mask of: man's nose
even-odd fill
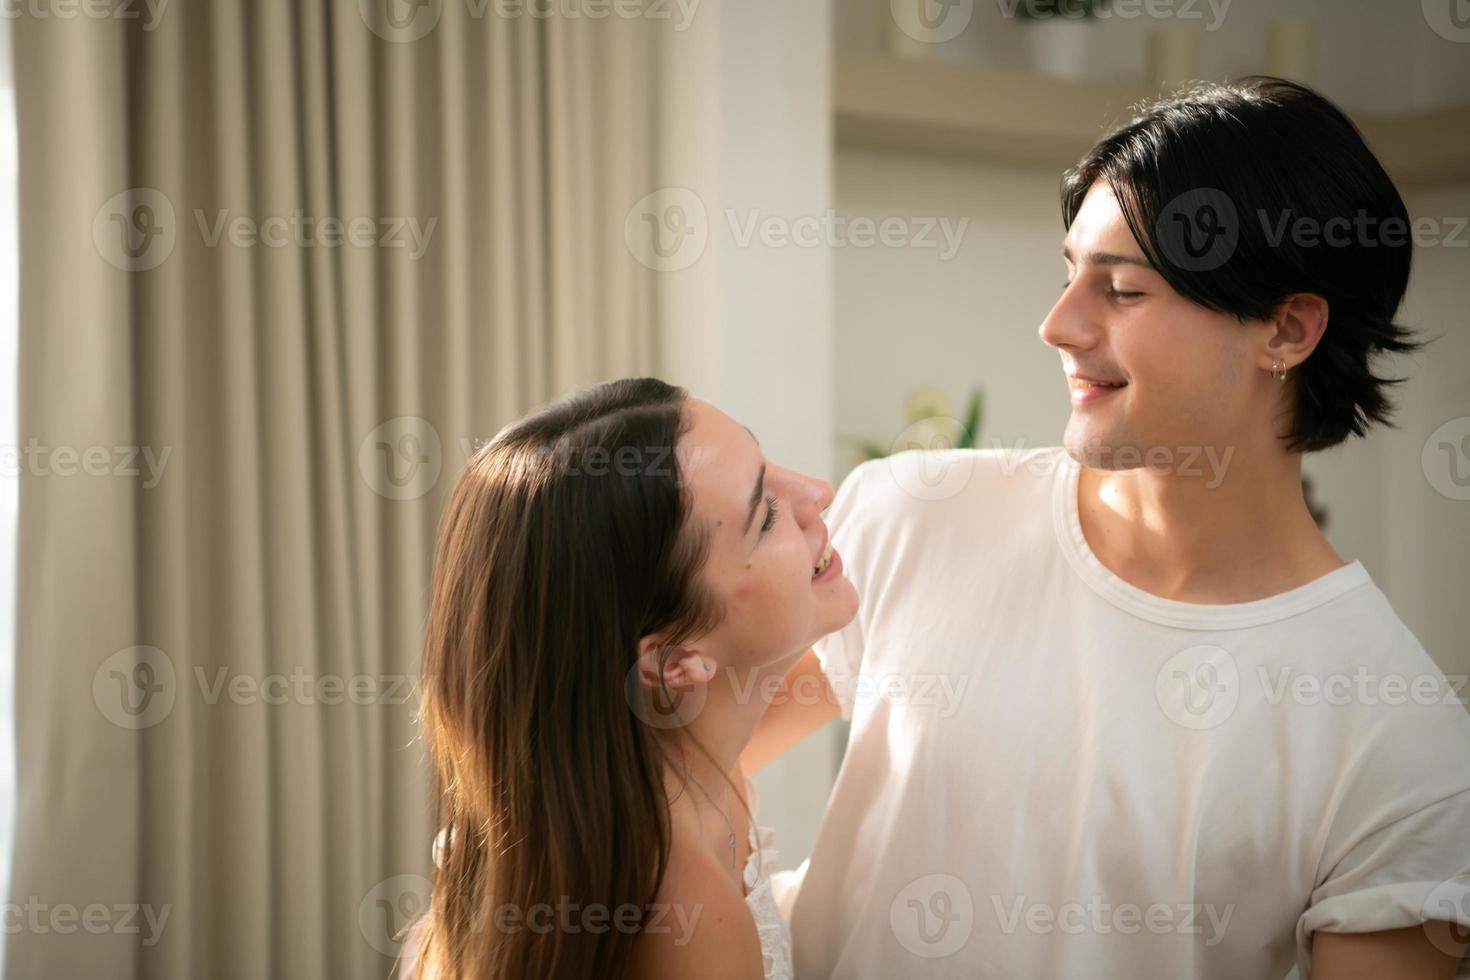
[[[1068,285],[1039,327],[1038,334],[1043,342],[1057,349],[1070,348],[1086,350],[1096,346],[1099,333],[1097,325],[1090,309],[1081,293],[1079,284],[1075,281]]]

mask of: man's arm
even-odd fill
[[[838,698],[829,685],[813,650],[809,649],[790,669],[757,726],[739,761],[745,772],[752,773],[805,737],[840,715]]]
[[[1399,980],[1447,980],[1455,975],[1457,964],[1466,947],[1467,931],[1451,923],[1433,920],[1421,926],[1367,933],[1336,933],[1317,931],[1312,936],[1312,980],[1379,980],[1384,977]]]

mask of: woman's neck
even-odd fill
[[[707,847],[738,874],[740,860],[731,861],[728,839],[732,832],[736,837],[736,855],[744,855],[747,823],[744,776],[738,760],[768,706],[767,699],[775,685],[771,678],[782,678],[790,664],[785,661],[760,668],[746,669],[723,668],[699,693],[685,696],[686,725],[659,733],[669,762],[667,781],[671,809],[688,814]]]

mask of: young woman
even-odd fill
[[[789,939],[770,894],[767,842],[750,819],[754,804],[739,762],[772,688],[814,640],[850,622],[858,602],[819,516],[832,499],[831,485],[768,462],[751,432],[712,406],[656,379],[628,379],[603,384],[552,405],[506,428],[469,462],[448,502],[439,537],[424,658],[422,721],[436,772],[440,819],[431,907],[406,944],[404,975],[425,978],[770,978],[791,976]]]

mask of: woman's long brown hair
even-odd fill
[[[677,444],[686,427],[685,391],[654,379],[624,379],[578,393],[506,428],[468,462],[447,504],[439,532],[422,670],[422,726],[435,771],[440,833],[431,905],[420,935],[420,975],[434,980],[619,977],[625,975],[637,931],[617,924],[620,910],[644,909],[655,900],[666,869],[670,842],[663,756],[655,733],[630,707],[638,639],[661,633],[671,646],[718,624],[718,604],[695,581],[708,547],[702,529],[693,525]],[[581,909],[602,905],[601,930],[566,926],[560,909],[571,902]],[[550,905],[552,929],[532,929],[531,911]]]

